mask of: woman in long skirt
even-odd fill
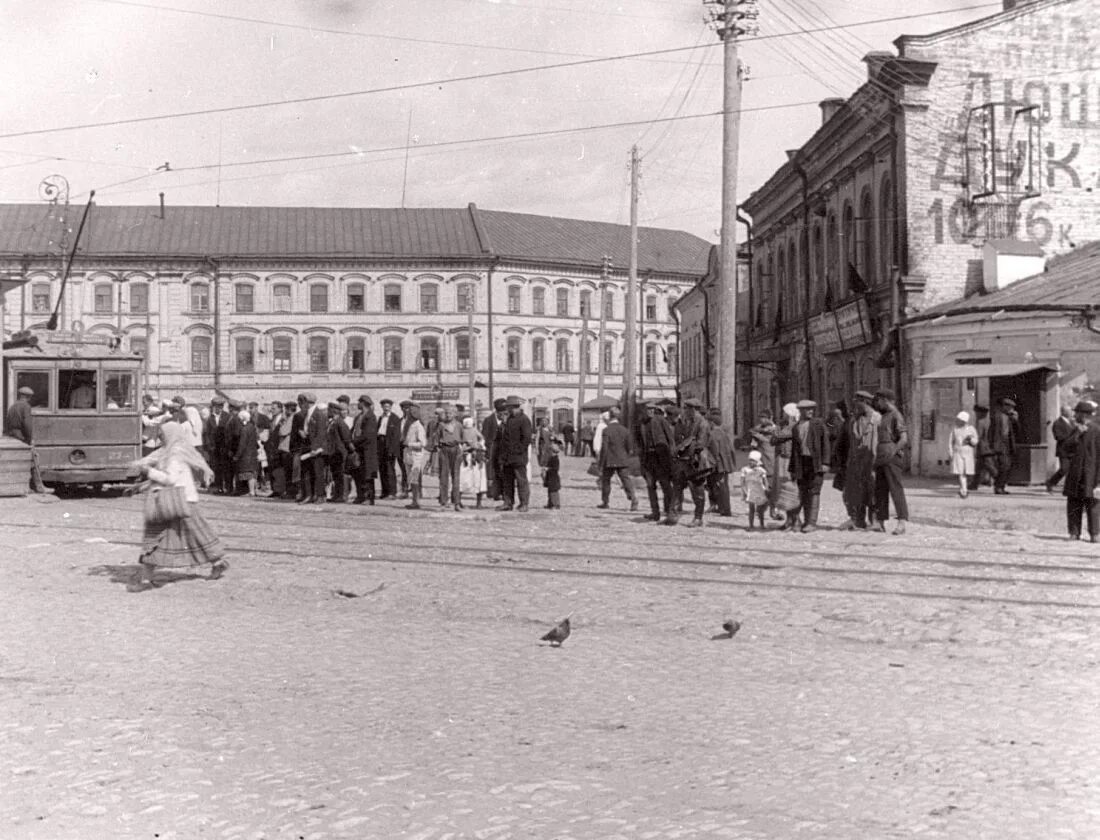
[[[159,429],[163,444],[138,464],[151,486],[148,492],[158,493],[173,489],[183,492],[183,514],[165,521],[145,521],[141,557],[142,578],[138,589],[152,588],[156,568],[182,568],[210,565],[209,579],[219,579],[228,567],[222,543],[199,511],[195,474],[209,478],[213,475],[205,461],[191,443],[186,428],[177,422],[165,422]]]
[[[483,435],[475,428],[473,417],[465,417],[462,422],[462,459],[459,483],[460,493],[475,493],[477,509],[482,507],[484,495],[487,490],[487,480],[485,464],[486,458],[486,449]]]

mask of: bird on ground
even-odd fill
[[[541,637],[540,641],[545,641],[550,642],[551,646],[558,647],[570,636],[571,628],[570,617],[567,617],[545,635]]]
[[[723,630],[725,630],[729,638],[732,638],[741,629],[741,623],[733,619],[727,619],[722,626]]]

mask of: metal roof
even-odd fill
[[[1053,366],[1045,363],[995,364],[953,364],[930,373],[919,376],[920,380],[943,379],[984,378],[1014,376],[1040,369],[1053,370]]]
[[[473,205],[460,209],[442,209],[166,206],[162,219],[159,206],[92,206],[80,243],[78,256],[179,258],[183,257],[360,258],[499,258],[598,267],[607,253],[617,269],[625,268],[629,260],[629,227],[621,225],[535,215],[481,210]],[[60,256],[62,213],[71,243],[84,208],[39,204],[0,204],[0,255]],[[702,275],[710,244],[690,233],[643,227],[639,231],[639,269]]]
[[[962,314],[976,310],[985,311],[1056,308],[1093,307],[1100,305],[1100,240],[1081,245],[1069,253],[1050,258],[1043,272],[1017,281],[1003,289],[942,304],[921,312],[917,319],[921,321],[940,315]]]

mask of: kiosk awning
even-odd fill
[[[1045,363],[1025,363],[1023,364],[954,364],[930,373],[919,376],[920,380],[943,379],[976,378],[1006,377],[1018,375],[1041,369],[1053,370],[1052,365]]]

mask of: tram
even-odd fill
[[[131,464],[142,456],[141,395],[143,387],[143,358],[120,352],[118,340],[111,336],[59,331],[25,331],[4,342],[3,411],[16,400],[19,388],[28,387],[35,393],[31,401],[36,456],[43,481],[54,488],[127,482],[138,478]]]

